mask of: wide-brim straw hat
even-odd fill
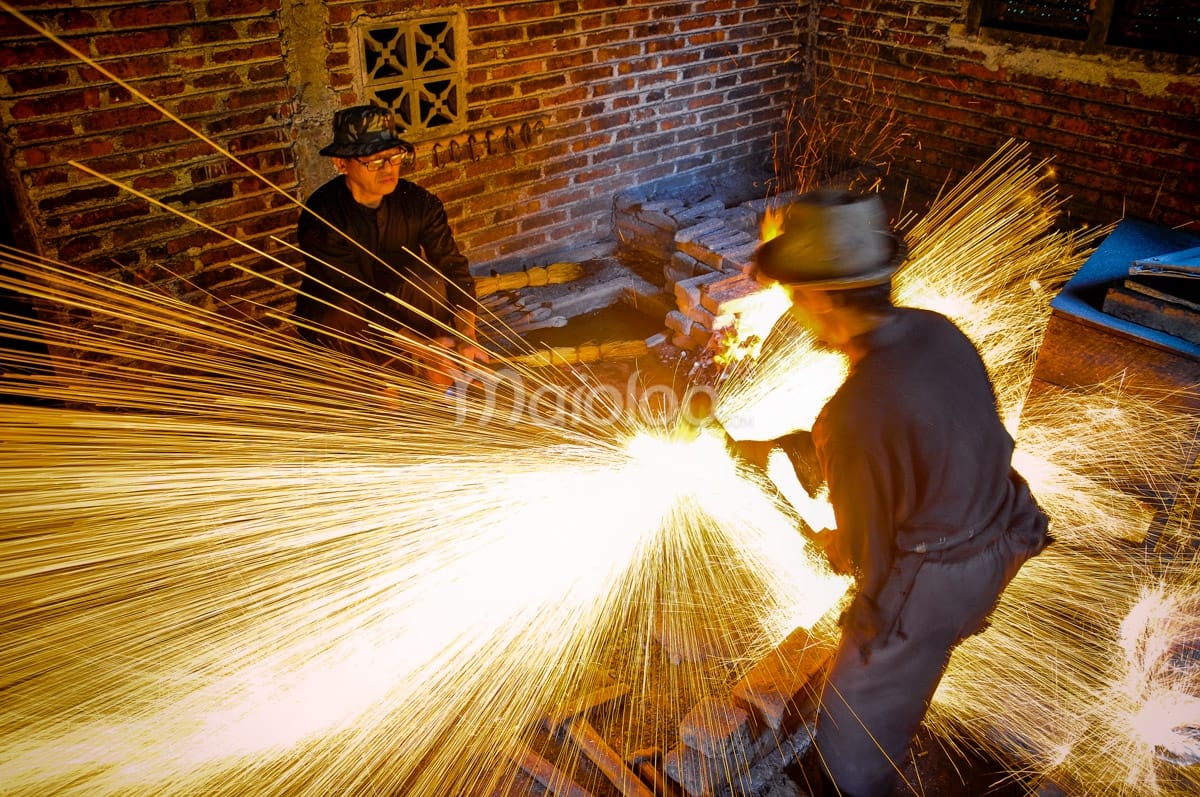
[[[361,105],[339,110],[335,113],[333,121],[334,140],[320,151],[320,155],[343,158],[364,157],[396,147],[411,149],[411,145],[398,136],[392,115],[389,110],[374,105]]]
[[[761,244],[755,251],[751,271],[756,279],[829,290],[871,286],[887,282],[899,268],[907,255],[903,240],[891,230],[884,205],[878,194],[862,194],[836,189],[819,189],[802,195],[784,209],[780,235]]]

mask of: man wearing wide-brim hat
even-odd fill
[[[397,344],[414,355],[414,367],[439,384],[451,385],[460,375],[457,366],[465,360],[487,359],[473,344],[476,304],[467,258],[459,251],[442,203],[435,195],[399,175],[414,162],[414,147],[399,137],[391,111],[379,106],[361,105],[339,110],[333,119],[333,140],[319,152],[331,158],[338,175],[317,189],[306,202],[297,227],[298,243],[306,258],[305,275],[298,290],[295,317],[302,336],[351,356],[382,364],[395,363]],[[445,349],[447,357],[432,354]]]
[[[791,316],[849,359],[849,374],[811,427],[816,458],[834,511],[837,527],[817,535],[834,570],[854,578],[851,600],[840,619],[842,637],[823,688],[814,747],[827,777],[842,795],[891,795],[895,777],[956,644],[982,630],[1000,595],[1022,564],[1049,543],[1048,520],[1011,464],[1014,443],[998,415],[993,388],[976,348],[948,318],[926,310],[893,306],[890,281],[904,261],[905,247],[889,226],[881,197],[834,190],[806,193],[785,209],[781,234],[758,247],[751,270],[759,281],[781,284],[792,297]]]

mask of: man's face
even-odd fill
[[[830,336],[830,314],[832,305],[827,296],[821,292],[794,286],[786,286],[791,299],[791,304],[788,311],[793,320],[813,333],[818,342],[829,347],[833,342]]]
[[[388,195],[397,185],[400,172],[410,154],[398,146],[371,155],[357,158],[343,158],[335,159],[350,184],[362,194],[373,195]]]

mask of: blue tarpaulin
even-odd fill
[[[1171,229],[1132,219],[1125,219],[1107,236],[1094,253],[1067,283],[1050,305],[1056,313],[1120,332],[1124,334],[1179,353],[1200,359],[1200,345],[1172,335],[1104,313],[1101,308],[1108,288],[1124,282],[1134,261],[1167,254],[1200,246],[1200,235],[1184,231]]]

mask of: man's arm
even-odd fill
[[[892,486],[884,471],[886,465],[879,456],[852,446],[843,446],[825,455],[828,489],[836,520],[836,529],[830,531],[826,546],[826,553],[835,572],[854,576],[856,583],[855,598],[843,617],[843,627],[867,637],[884,630],[881,609],[876,602],[890,574],[895,557]]]
[[[423,208],[420,235],[420,244],[426,260],[443,274],[451,284],[447,291],[447,298],[452,307],[463,312],[463,320],[459,328],[461,333],[466,325],[473,331],[478,305],[474,292],[474,279],[470,272],[468,260],[460,251],[449,224],[443,203],[433,194],[427,193]]]

